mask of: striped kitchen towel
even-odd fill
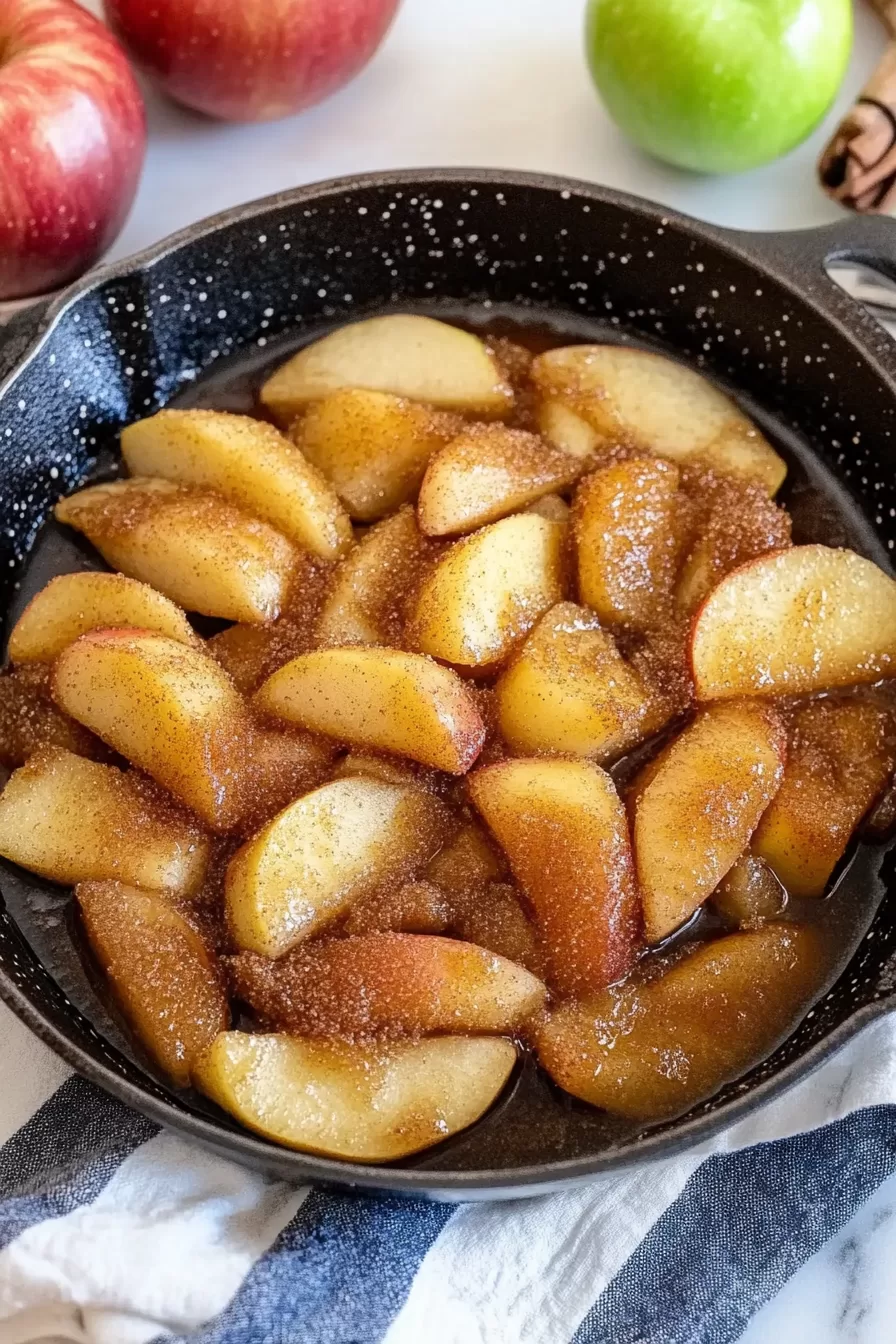
[[[701,1150],[551,1197],[458,1206],[318,1191],[273,1181],[193,1147],[135,1114],[65,1069],[0,1006],[0,1136],[7,1139],[0,1152],[0,1344],[140,1344],[163,1339],[209,1344],[676,1344],[726,1344],[739,1338],[750,1318],[896,1168],[896,1022],[879,1021],[804,1083]]]

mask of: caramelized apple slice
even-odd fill
[[[419,789],[357,777],[334,781],[299,799],[265,826],[254,839],[242,847],[231,862],[226,878],[226,898],[230,928],[239,948],[276,958],[347,910],[359,898],[383,882],[400,880],[425,863],[440,846],[447,824],[445,810],[435,798]]]
[[[571,517],[571,508],[559,494],[548,494],[531,504],[525,511],[550,521],[560,523],[568,527]]]
[[[501,879],[507,875],[506,861],[477,822],[464,822],[458,833],[432,858],[425,871],[426,878],[454,898],[470,898],[478,895],[488,883]]]
[[[159,1066],[177,1086],[189,1086],[191,1065],[230,1024],[226,994],[210,954],[195,927],[164,898],[112,881],[82,882],[75,891],[89,943],[138,1039]]]
[[[734,402],[697,373],[661,355],[619,346],[583,345],[548,350],[533,362],[532,377],[543,398],[559,401],[598,432],[602,447],[620,443],[638,451],[679,462],[701,460],[721,473],[759,481],[770,495],[774,495],[786,476],[786,465],[752,422],[747,419]]]
[[[334,778],[361,776],[395,784],[412,784],[418,782],[418,769],[409,761],[375,754],[356,751],[349,751],[339,762],[334,772]]]
[[[217,411],[193,409],[164,411],[124,428],[120,438],[123,457],[134,476],[157,477],[214,491],[270,525],[296,545],[323,559],[334,559],[349,547],[352,535],[349,519],[325,477],[272,425],[249,417]]]
[[[59,709],[52,700],[50,690],[50,665],[37,663],[20,665],[0,674],[0,766],[15,768],[25,763],[34,752],[43,747],[58,747],[87,758],[104,759],[108,754],[104,746],[94,735]]]
[[[870,561],[850,551],[809,544],[766,555],[729,574],[709,596],[695,617],[691,641],[691,661],[698,700],[744,695],[793,695],[876,681],[896,670],[896,582]]]
[[[570,455],[586,461],[595,456],[602,444],[602,437],[583,417],[576,415],[562,400],[548,399],[540,402],[537,408],[536,415],[539,432],[553,446]]]
[[[625,813],[609,774],[588,762],[536,759],[505,762],[477,771],[469,781],[471,797],[505,851],[512,868],[534,910],[548,960],[551,982],[563,994],[592,993],[622,976],[632,967],[637,950],[639,911]]]
[[[500,677],[496,689],[502,735],[511,748],[521,754],[555,752],[592,758],[602,765],[617,758],[660,729],[668,716],[641,676],[623,660],[611,636],[600,628],[597,618],[585,608],[562,602],[546,614],[532,632],[515,661]]]
[[[144,888],[189,896],[201,886],[208,862],[209,843],[199,826],[150,781],[57,748],[45,747],[32,755],[26,765],[14,772],[0,795],[0,854],[41,876],[66,885],[89,880],[115,879]]]
[[[500,1038],[441,1037],[421,1041],[363,1046],[298,1038],[290,1035],[254,1035],[230,1032],[221,1034],[193,1068],[194,1084],[248,1128],[289,1148],[364,1162],[392,1161],[433,1146],[477,1121],[500,1094],[517,1060],[513,1044]]]
[[[289,542],[265,523],[251,517],[217,495],[202,493],[161,480],[135,479],[93,486],[57,503],[56,518],[82,532],[112,567],[155,588],[187,610],[231,620],[262,624],[278,618],[297,567],[297,554]]]
[[[122,575],[99,572],[78,572],[57,576],[31,600],[9,636],[8,654],[13,663],[50,662],[79,636],[93,629],[130,627],[148,630],[199,648],[200,642],[181,609],[153,588]]]
[[[892,710],[868,700],[851,698],[840,701],[821,700],[802,707],[796,714],[791,732],[790,750],[781,788],[763,817],[753,841],[753,851],[767,862],[792,896],[820,897],[859,823],[883,791],[896,766],[896,727]]]
[[[288,423],[307,405],[345,387],[390,393],[444,409],[491,417],[506,414],[512,406],[512,393],[501,377],[495,361],[477,337],[445,323],[417,315],[397,314],[360,321],[340,328],[303,349],[269,378],[262,390],[262,402],[280,423]]]
[[[583,601],[606,623],[643,631],[663,621],[667,611],[678,564],[687,539],[687,522],[679,489],[679,472],[673,464],[653,459],[636,459],[607,466],[584,480],[577,493],[574,525],[578,563],[579,589]]]
[[[542,496],[570,485],[582,473],[581,461],[546,444],[539,436],[500,425],[473,425],[437,453],[430,462],[422,482],[418,502],[419,525],[424,534],[438,536],[465,533],[519,510]]]
[[[448,931],[451,923],[451,908],[445,893],[428,881],[417,880],[409,882],[389,883],[360,901],[351,908],[342,927],[344,933],[350,935],[392,932],[419,934],[441,934]]]
[[[765,1057],[790,1033],[820,987],[824,964],[823,952],[813,929],[778,923],[753,932],[738,933],[701,946],[678,961],[660,978],[618,986],[581,1002],[559,1006],[536,1032],[539,1061],[560,1087],[590,1104],[637,1121],[653,1121],[678,1116]]]
[[[91,631],[69,646],[54,664],[53,695],[59,705],[127,759],[152,776],[216,830],[227,830],[239,820],[242,803],[237,778],[244,760],[251,729],[244,702],[217,663],[206,654],[164,637],[137,631]]]
[[[769,866],[754,854],[748,853],[743,855],[731,869],[713,894],[712,902],[717,911],[734,924],[743,929],[759,928],[771,920],[778,918],[786,909],[787,893]]]
[[[460,667],[482,668],[497,664],[507,658],[545,611],[563,598],[563,556],[564,526],[530,514],[520,514],[494,523],[462,541],[455,543],[425,577],[413,602],[405,636],[410,647]]]
[[[486,731],[473,698],[457,674],[421,656],[383,648],[322,649],[293,660],[263,685],[253,701],[261,712],[354,745],[394,752],[435,768],[458,774],[466,773],[480,753]]]
[[[335,753],[334,745],[305,732],[269,730],[260,728],[248,735],[237,777],[240,798],[238,831],[241,836],[248,836],[302,795],[323,784],[330,772]]]
[[[648,942],[660,942],[682,924],[707,899],[745,849],[763,813],[781,784],[787,739],[780,719],[768,705],[746,701],[704,710],[664,753],[645,787],[635,789],[633,839]]]
[[[293,424],[289,434],[304,454],[327,477],[352,517],[366,523],[381,518],[414,498],[431,457],[461,430],[463,422],[456,416],[393,395],[357,388],[344,388],[309,406],[307,413]]]
[[[400,642],[404,604],[425,563],[435,552],[434,545],[420,534],[413,508],[408,506],[372,528],[344,559],[336,570],[317,621],[316,640],[319,645],[337,647],[357,644],[396,645]]]
[[[519,1029],[544,1005],[545,986],[526,970],[481,947],[451,939],[417,934],[382,933],[365,936],[331,939],[298,948],[276,962],[247,952],[228,961],[232,990],[267,1022],[301,1035],[353,1038],[370,1034],[416,1035],[438,1033],[509,1034]]]
[[[460,908],[454,914],[453,925],[460,937],[525,968],[540,978],[545,974],[545,960],[534,925],[521,903],[517,890],[509,883],[490,882],[472,898],[458,903]]]

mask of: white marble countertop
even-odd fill
[[[150,144],[146,170],[135,209],[111,256],[126,255],[203,216],[290,186],[353,172],[397,167],[478,165],[550,171],[588,179],[649,197],[720,224],[759,229],[808,227],[842,217],[816,186],[814,163],[827,135],[825,127],[787,159],[739,179],[703,179],[679,173],[638,154],[619,137],[592,92],[582,55],[581,22],[583,0],[405,0],[398,20],[376,58],[352,85],[307,114],[272,126],[220,127],[149,96]],[[888,1344],[896,1334],[896,1181],[895,1177],[758,1313],[743,1339],[744,1344]],[[851,70],[839,106],[845,108],[876,61],[883,38],[871,14],[861,11]],[[99,11],[99,0],[87,0],[88,7]]]

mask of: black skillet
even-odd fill
[[[97,562],[45,521],[57,496],[114,467],[119,428],[176,398],[242,408],[254,371],[334,323],[391,308],[432,312],[481,324],[504,319],[555,330],[557,339],[629,340],[666,349],[729,385],[792,461],[789,500],[800,539],[849,544],[886,565],[896,543],[896,350],[883,330],[826,276],[826,262],[864,262],[896,280],[896,227],[868,217],[809,232],[764,235],[726,231],[586,183],[519,173],[436,169],[380,174],[305,187],[200,223],[136,258],[96,273],[7,327],[0,350],[0,609],[14,618],[24,599],[55,572]],[[244,1131],[197,1095],[169,1090],[136,1053],[76,949],[68,894],[4,864],[0,869],[0,996],[38,1036],[81,1073],[159,1123],[236,1160],[282,1177],[462,1199],[505,1197],[554,1189],[686,1149],[748,1114],[809,1073],[867,1023],[891,1009],[896,988],[895,867],[887,845],[858,850],[834,894],[844,914],[844,969],[796,1032],[763,1064],[682,1119],[639,1132],[560,1095],[527,1060],[506,1097],[473,1130],[415,1159],[386,1169],[329,1161],[286,1151]]]

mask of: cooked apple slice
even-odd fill
[[[539,1060],[560,1087],[590,1104],[637,1121],[654,1121],[679,1115],[770,1054],[795,1026],[822,985],[826,959],[814,929],[778,923],[753,932],[736,933],[699,947],[658,978],[631,981],[580,1002],[557,1007],[535,1033]]]
[[[335,751],[333,744],[304,732],[259,729],[248,736],[239,768],[237,783],[240,796],[238,833],[242,836],[248,837],[300,796],[323,784],[330,773]]]
[[[263,624],[278,618],[297,568],[297,554],[286,538],[216,495],[206,494],[162,480],[134,479],[93,486],[57,503],[56,518],[82,532],[110,565],[130,577],[147,583],[187,610],[231,620]]]
[[[325,475],[352,517],[366,523],[383,517],[415,497],[430,458],[462,429],[463,423],[458,416],[388,394],[356,388],[342,389],[313,404],[290,428],[290,436],[305,456]]]
[[[677,567],[687,540],[686,504],[679,492],[679,472],[673,464],[655,459],[634,459],[603,468],[582,481],[575,500],[575,529],[580,597],[604,622],[643,631],[663,621],[669,605]]]
[[[53,580],[33,598],[11,631],[8,647],[9,659],[15,663],[52,662],[65,647],[91,629],[131,627],[149,630],[198,648],[201,643],[182,611],[159,592],[147,585],[121,575],[101,572],[78,572],[61,575]]]
[[[532,906],[546,951],[552,984],[563,994],[589,994],[623,976],[634,963],[638,944],[639,912],[626,815],[609,774],[588,762],[538,759],[505,762],[477,771],[468,781],[472,798],[507,855],[512,868]]]
[[[50,690],[50,665],[33,663],[21,665],[0,673],[0,766],[15,768],[24,764],[35,751],[42,747],[59,747],[88,758],[103,759],[109,755],[106,748],[94,735],[59,709],[52,700]]]
[[[83,882],[75,890],[84,926],[91,947],[135,1033],[152,1058],[177,1086],[189,1086],[191,1065],[229,1025],[230,1015],[222,981],[203,939],[189,921],[163,898],[113,881]]]
[[[531,504],[525,511],[548,520],[566,525],[570,524],[571,514],[571,508],[559,494],[548,494]]]
[[[423,537],[418,528],[414,508],[407,506],[371,529],[337,567],[315,628],[318,645],[338,647],[356,644],[396,645],[400,642],[404,604],[423,567],[437,552],[436,544]]]
[[[712,592],[698,612],[693,625],[690,654],[697,696],[701,700],[746,695],[796,695],[875,681],[893,675],[896,668],[896,583],[872,562],[849,551],[808,544],[763,556],[728,575]]]
[[[613,640],[590,611],[571,603],[562,603],[548,611],[530,635],[516,659],[500,678],[496,687],[502,736],[513,750],[521,754],[555,752],[592,758],[601,764],[612,761],[660,729],[668,716],[642,677],[624,661]]]
[[[160,788],[133,772],[124,773],[115,767],[88,760],[59,748],[48,747],[33,753],[26,765],[14,772],[0,796],[0,855],[44,877],[65,885],[91,880],[116,879],[134,886],[188,896],[202,885],[209,858],[209,841],[195,821],[176,807]]]
[[[257,1035],[229,1032],[220,1035],[192,1069],[195,1085],[248,1128],[287,1147],[333,1157],[365,1162],[385,1162],[405,1157],[439,1143],[477,1121],[500,1094],[517,1060],[514,1046],[503,1038],[450,1036],[419,1041],[361,1046],[300,1038],[283,1034]]]
[[[53,695],[59,705],[127,759],[153,777],[216,830],[227,830],[239,820],[242,803],[239,778],[252,730],[245,702],[216,662],[205,653],[157,635],[136,631],[91,631],[62,652],[53,669]]]
[[[491,417],[506,414],[512,406],[512,392],[501,377],[495,361],[477,337],[445,323],[417,315],[398,314],[364,320],[344,326],[303,349],[269,378],[262,390],[262,402],[278,421],[287,424],[307,405],[345,387],[389,393],[443,409]]]
[[[841,701],[825,699],[811,703],[798,710],[791,729],[790,748],[782,785],[760,823],[753,841],[754,852],[765,860],[792,896],[813,897],[822,895],[858,824],[881,794],[896,768],[896,724],[891,707],[852,697]]]
[[[394,785],[361,777],[336,780],[299,799],[269,823],[237,853],[229,866],[226,883],[228,917],[236,945],[245,950],[276,958],[350,908],[355,901],[383,882],[402,880],[425,863],[441,845],[448,822],[444,807],[431,795],[413,786]]]
[[[533,922],[525,910],[515,887],[508,883],[491,882],[471,899],[459,901],[453,919],[453,928],[462,939],[487,949],[528,970],[540,978],[544,976],[545,960]]]
[[[466,821],[456,835],[432,858],[425,871],[426,878],[454,898],[471,898],[477,896],[490,882],[500,880],[507,875],[506,861],[477,821]]]
[[[452,912],[449,900],[444,892],[427,880],[417,880],[409,882],[389,883],[354,905],[350,910],[342,927],[344,933],[350,935],[392,932],[415,934],[444,934],[450,929]]]
[[[780,719],[771,706],[745,701],[704,710],[649,769],[651,777],[645,788],[635,784],[633,839],[648,942],[659,943],[681,925],[708,898],[745,849],[763,813],[781,785],[786,751],[786,735]]]
[[[164,410],[122,430],[120,450],[133,476],[161,478],[214,491],[273,528],[301,548],[323,559],[335,559],[349,547],[352,537],[350,521],[325,476],[273,425],[249,417],[214,410]]]
[[[339,762],[334,772],[334,778],[361,776],[368,777],[388,783],[404,784],[415,783],[418,777],[417,768],[409,761],[375,754],[356,751],[349,751]]]
[[[559,401],[599,433],[601,447],[622,444],[642,452],[679,462],[701,460],[723,473],[757,480],[774,496],[786,476],[786,465],[753,423],[739,409],[734,402],[703,377],[675,361],[652,353],[619,346],[581,345],[548,350],[534,361],[531,375],[543,399]]]
[[[585,420],[574,413],[562,400],[548,399],[540,402],[536,411],[536,419],[540,434],[555,447],[570,455],[586,461],[595,456],[602,444],[602,436]]]
[[[275,1027],[302,1035],[353,1038],[371,1034],[416,1035],[437,1033],[510,1034],[520,1029],[544,1005],[545,986],[525,969],[479,946],[442,937],[399,933],[382,933],[325,940],[297,948],[276,962],[249,952],[227,960],[233,990],[239,998]]]
[[[712,904],[727,920],[743,929],[759,928],[771,920],[778,918],[786,909],[787,893],[771,869],[762,859],[751,853],[745,853],[732,868],[712,895]]]
[[[429,766],[457,774],[465,774],[481,751],[486,732],[474,699],[457,674],[419,655],[381,648],[322,649],[294,659],[267,681],[253,699],[258,711],[353,745],[394,752]]]
[[[434,455],[425,472],[418,500],[419,526],[425,535],[440,536],[470,532],[525,507],[540,497],[570,485],[582,473],[582,461],[550,446],[537,435],[500,425],[472,425]]]
[[[425,577],[412,604],[405,635],[409,646],[440,660],[468,668],[484,668],[505,660],[546,610],[564,598],[563,547],[565,527],[534,515],[520,514],[492,524],[477,533],[454,544]]]

